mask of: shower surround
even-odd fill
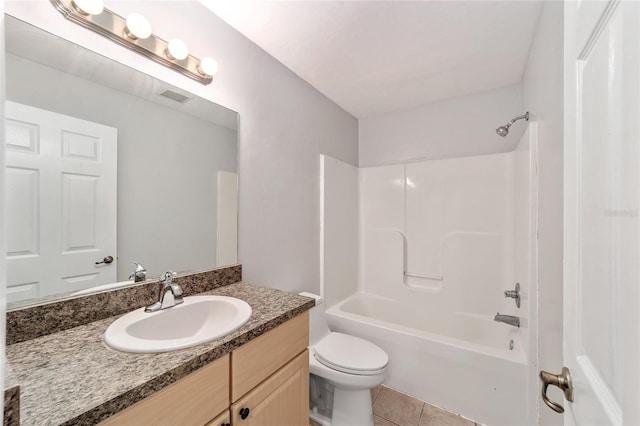
[[[534,301],[529,296],[535,277],[535,235],[536,187],[536,125],[531,125],[516,150],[508,153],[391,165],[358,169],[328,157],[322,158],[322,231],[323,291],[330,325],[333,329],[363,337],[381,346],[391,357],[386,385],[485,424],[527,424],[536,408],[528,406],[532,363],[530,352],[533,336],[529,322]],[[521,328],[493,321],[497,312],[520,317]],[[519,310],[513,299],[504,298],[504,291],[513,289],[519,282],[523,299]]]

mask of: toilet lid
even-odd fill
[[[389,360],[388,355],[380,348],[374,344],[368,341],[357,337],[336,332],[332,332],[314,346],[314,356],[321,363],[330,368],[340,371],[352,374],[369,375],[377,374],[385,369]]]

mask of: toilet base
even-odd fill
[[[336,387],[334,392],[332,422],[332,426],[373,426],[373,418],[371,394],[369,389],[361,389],[357,390],[341,389]]]
[[[372,403],[369,389],[361,390],[355,390],[335,389],[333,404],[332,419],[311,410],[309,414],[310,418],[322,426],[373,426],[373,420]]]
[[[321,404],[323,398],[318,395],[312,396],[325,389],[320,386],[313,387],[310,391],[310,402],[318,405],[316,407],[310,406],[310,417],[315,420],[323,426],[373,426],[373,419],[371,389],[383,383],[385,374],[365,375],[353,375],[333,370],[319,363],[310,351],[310,370],[311,376],[331,384],[333,388],[332,406],[330,411],[326,410],[331,404]],[[331,393],[325,392],[325,402]],[[327,422],[329,414],[332,418]],[[310,384],[314,383],[310,378]]]

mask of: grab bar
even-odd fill
[[[408,243],[406,235],[401,231],[395,231],[401,236],[403,243],[403,275],[406,277],[412,277],[432,280],[443,281],[444,278],[443,275],[425,274],[416,273],[407,271],[407,254],[408,250],[407,247]]]
[[[442,281],[444,277],[441,275],[421,274],[416,273],[412,273],[405,271],[404,270],[403,275],[409,277],[415,277],[419,278],[435,280]]]

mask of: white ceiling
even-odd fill
[[[542,1],[443,1],[346,1],[200,0],[204,5],[351,114],[360,118],[454,97],[476,93],[515,84],[521,81],[542,5]]]

